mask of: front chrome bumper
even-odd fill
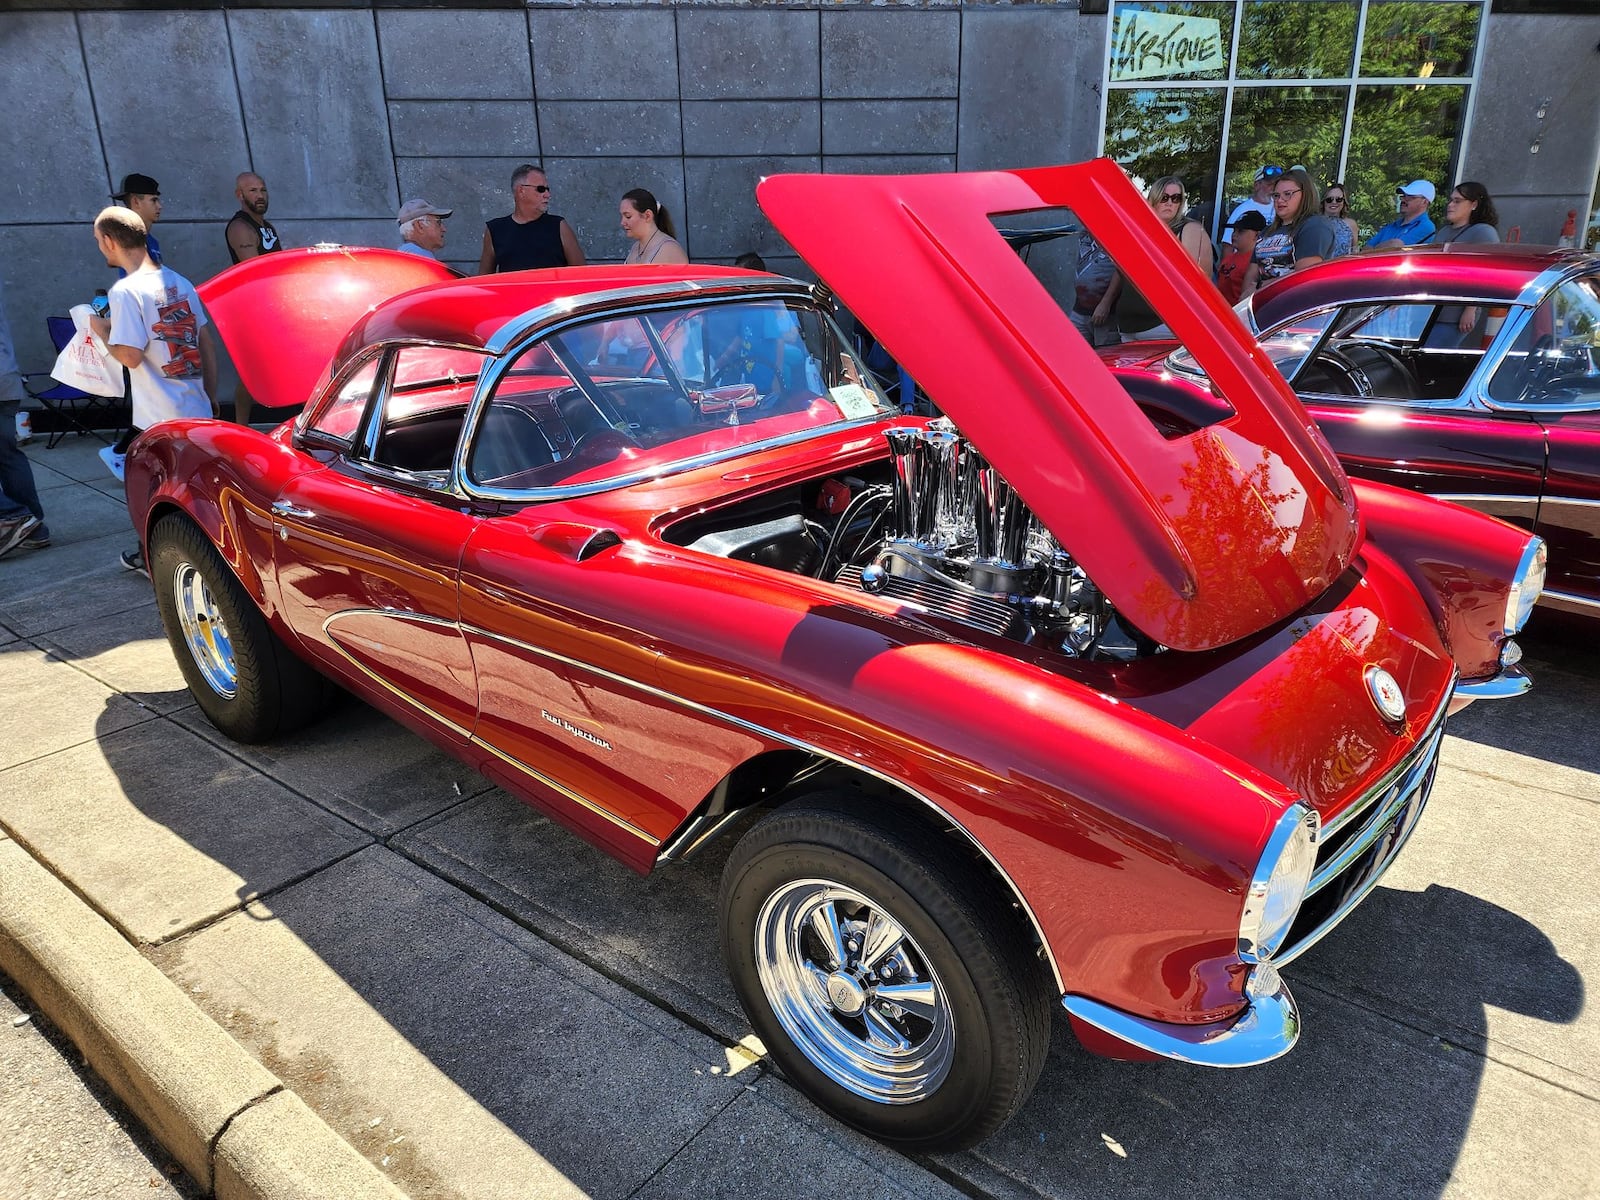
[[[1523,694],[1532,686],[1532,680],[1519,666],[1506,667],[1490,678],[1458,683],[1455,690],[1456,696],[1465,700],[1509,698]]]
[[[1069,994],[1061,1001],[1068,1014],[1137,1048],[1167,1058],[1198,1065],[1227,1068],[1259,1065],[1284,1055],[1295,1045],[1301,1028],[1297,1006],[1275,967],[1270,962],[1254,966],[1245,982],[1244,992],[1248,1005],[1243,1012],[1222,1022],[1199,1025],[1165,1023],[1137,1017],[1085,997]]]

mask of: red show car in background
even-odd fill
[[[1274,282],[1238,306],[1261,344],[1303,400],[1351,473],[1457,501],[1535,531],[1548,544],[1549,575],[1541,603],[1562,610],[1600,617],[1600,256],[1578,251],[1498,246],[1432,247],[1341,258]],[[1123,346],[1113,359],[1199,373],[1192,355]]]
[[[1309,950],[1371,890],[1420,820],[1453,706],[1521,687],[1513,637],[1539,593],[1539,539],[1475,512],[1347,477],[1287,385],[1110,161],[1068,167],[925,177],[778,176],[757,197],[782,233],[949,415],[931,422],[894,411],[833,321],[831,294],[787,279],[728,269],[590,267],[457,280],[440,265],[380,250],[291,251],[241,263],[201,289],[252,393],[274,404],[306,402],[301,417],[269,434],[218,422],[173,422],[145,432],[127,458],[127,492],[168,634],[196,700],[217,727],[241,741],[272,738],[317,715],[324,675],[342,684],[643,873],[732,837],[718,903],[723,955],[755,1030],[788,1077],[837,1117],[898,1145],[948,1149],[986,1137],[1018,1109],[1040,1074],[1057,1005],[1085,1044],[1102,1053],[1238,1067],[1276,1058],[1296,1043],[1300,1017],[1278,969]],[[1071,206],[1185,341],[1216,391],[1177,376],[1114,378],[996,230],[993,217]]]

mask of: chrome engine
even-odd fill
[[[924,427],[899,427],[886,431],[893,473],[882,521],[873,524],[885,531],[881,539],[864,541],[861,554],[838,573],[839,582],[856,582],[866,591],[905,600],[939,614],[988,631],[1078,657],[1124,660],[1156,652],[1160,647],[1122,623],[1106,599],[1071,556],[1036,518],[1013,488],[947,420],[937,420]]]

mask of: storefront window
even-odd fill
[[[1453,179],[1469,92],[1478,66],[1478,41],[1489,0],[1193,0],[1189,3],[1117,0],[1109,34],[1104,151],[1144,180],[1179,174],[1196,200],[1190,212],[1220,234],[1218,219],[1251,193],[1254,173],[1262,165],[1305,166],[1321,186],[1337,178],[1348,185],[1349,210],[1366,236],[1393,218],[1395,186],[1420,178],[1432,181],[1442,201]],[[1434,220],[1442,220],[1443,205],[1435,203]]]
[[[1162,176],[1173,175],[1182,179],[1189,196],[1189,215],[1211,228],[1217,180],[1217,147],[1221,144],[1224,91],[1221,87],[1118,90],[1109,96],[1105,153],[1124,166],[1143,188]]]
[[[1362,49],[1360,71],[1363,76],[1403,78],[1463,77],[1472,74],[1482,6],[1477,0],[1370,0]]]
[[[1437,225],[1443,221],[1443,199],[1450,194],[1452,161],[1466,97],[1466,87],[1446,85],[1401,87],[1372,85],[1358,87],[1350,131],[1345,176],[1351,213],[1366,236],[1396,217],[1394,188],[1418,178],[1434,183],[1437,195],[1429,214]]]
[[[1314,79],[1350,76],[1354,57],[1359,8],[1358,0],[1306,0],[1288,5],[1280,0],[1246,0],[1241,18],[1237,72],[1238,79]]]

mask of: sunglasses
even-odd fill
[[[522,187],[530,187],[539,194],[547,194],[550,190],[549,185],[535,185],[524,183],[517,186]]]
[[[1324,204],[1342,204],[1345,198],[1342,196],[1328,196],[1324,198]]]
[[[1185,193],[1180,191],[1175,193],[1171,192],[1165,192],[1159,198],[1159,202],[1168,203],[1182,203],[1185,198]]]
[[[1275,178],[1283,174],[1283,168],[1276,166],[1264,166],[1261,171],[1261,177],[1267,179]]]

